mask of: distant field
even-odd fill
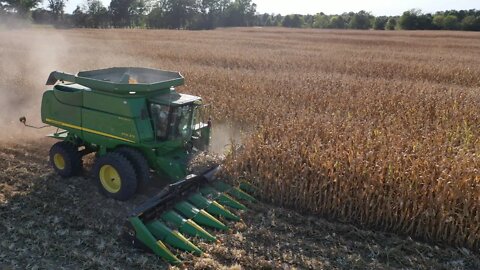
[[[266,203],[371,229],[395,233],[433,243],[472,248],[476,252],[480,244],[480,33],[430,31],[340,31],[296,30],[276,28],[240,28],[209,31],[130,30],[59,30],[47,29],[0,31],[0,157],[9,163],[0,164],[0,220],[15,220],[1,223],[0,228],[9,235],[4,245],[0,239],[0,264],[18,251],[11,250],[10,243],[20,243],[21,250],[28,250],[27,245],[37,245],[33,254],[40,256],[42,238],[49,232],[15,219],[13,214],[36,209],[25,214],[25,222],[46,214],[49,220],[43,226],[60,229],[64,215],[69,218],[65,233],[87,241],[70,244],[61,243],[61,233],[45,246],[49,261],[40,265],[66,265],[70,258],[73,268],[88,259],[83,250],[100,252],[85,267],[105,267],[110,261],[107,249],[111,248],[130,267],[151,267],[160,261],[149,255],[129,260],[136,250],[120,248],[120,242],[99,236],[105,232],[115,239],[122,224],[108,232],[109,217],[114,222],[121,221],[125,210],[112,214],[107,212],[117,208],[129,209],[132,205],[108,201],[104,209],[75,212],[76,207],[87,207],[89,195],[100,208],[105,199],[95,192],[92,181],[79,178],[70,187],[51,173],[45,165],[50,140],[36,140],[43,134],[20,128],[17,118],[25,114],[30,122],[39,122],[39,104],[44,83],[52,70],[71,72],[113,66],[142,66],[181,71],[187,83],[180,91],[202,96],[211,105],[217,140],[228,144],[231,137],[244,147],[228,156],[226,165],[229,176],[249,178],[259,189],[257,196]],[[401,253],[392,263],[380,242],[364,244],[367,238],[378,238],[365,233],[360,246],[341,243],[354,251],[336,253],[322,246],[330,232],[315,240],[298,243],[290,251],[303,247],[298,256],[282,257],[289,250],[267,245],[271,241],[289,241],[288,233],[297,236],[317,225],[290,224],[284,214],[280,214],[282,231],[264,223],[271,215],[268,204],[257,209],[261,214],[245,217],[247,226],[256,226],[283,236],[266,238],[263,245],[266,251],[260,251],[238,239],[228,252],[217,246],[212,252],[213,258],[190,262],[189,266],[197,268],[239,265],[245,268],[256,268],[256,257],[264,267],[348,268],[358,262],[358,267],[479,268],[478,257],[465,249],[439,248],[417,243],[405,244],[413,253]],[[52,199],[57,208],[69,201],[70,190],[76,194],[67,214],[58,209],[45,210]],[[97,218],[106,217],[101,226],[82,216],[90,213]],[[249,242],[259,237],[258,232],[242,231]],[[345,238],[344,225],[329,225]],[[339,263],[334,257],[348,258],[349,252],[362,254]],[[35,236],[36,242],[25,242],[25,238]],[[225,236],[224,242],[231,240],[236,236]],[[368,247],[376,251],[369,258]],[[450,264],[458,257],[462,264]],[[68,256],[58,261],[53,260],[56,256]],[[16,231],[14,226],[21,226],[23,233]],[[55,189],[55,181],[63,182]],[[60,201],[54,201],[58,191]],[[74,226],[77,218],[81,227]],[[76,254],[67,255],[71,248]],[[16,148],[26,146],[25,152]],[[313,219],[299,215],[295,218]]]

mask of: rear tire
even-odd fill
[[[149,184],[150,180],[150,168],[147,160],[141,152],[135,149],[127,147],[120,147],[115,150],[115,152],[120,154],[128,159],[133,166],[135,173],[137,177],[138,187],[139,189],[143,189]]]
[[[133,165],[130,162],[127,158],[118,153],[112,152],[97,158],[93,167],[93,173],[99,187],[100,192],[106,196],[117,200],[124,201],[128,200],[136,193],[137,187],[137,179]]]
[[[56,173],[65,178],[73,176],[78,174],[81,172],[83,164],[82,159],[82,154],[79,152],[77,147],[73,143],[62,141],[54,144],[51,148],[49,153],[49,157],[50,163],[56,172]]]

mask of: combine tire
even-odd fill
[[[114,151],[127,158],[129,162],[133,165],[134,170],[137,177],[138,185],[139,189],[143,189],[147,186],[150,181],[150,169],[147,160],[142,153],[135,149],[127,147],[119,147]]]
[[[137,189],[137,179],[134,168],[128,159],[119,153],[112,152],[97,158],[93,167],[93,173],[99,186],[100,192],[108,197],[121,201],[125,201],[131,198],[135,193]]]
[[[80,173],[83,165],[82,160],[82,156],[77,147],[73,144],[69,142],[63,141],[62,142],[58,142],[51,147],[49,155],[51,165],[58,174],[63,177],[69,177]]]

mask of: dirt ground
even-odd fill
[[[130,202],[119,202],[105,198],[98,193],[93,179],[87,176],[91,161],[87,160],[83,177],[64,179],[54,175],[48,164],[48,150],[53,141],[49,139],[41,139],[20,144],[0,143],[0,269],[164,269],[170,267],[155,256],[133,248],[121,236],[123,222],[128,212],[146,198],[140,195]],[[259,202],[258,204],[248,204],[250,210],[240,213],[243,222],[229,223],[232,230],[224,233],[214,232],[221,242],[214,244],[203,243],[192,240],[207,252],[201,257],[177,252],[186,263],[178,268],[199,269],[480,269],[480,259],[478,254],[463,248],[446,247],[417,242],[411,239],[390,234],[359,229],[354,226],[330,221]]]

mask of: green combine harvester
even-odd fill
[[[215,181],[215,175],[220,167],[216,166],[199,175],[187,175],[187,162],[195,152],[206,150],[210,142],[211,122],[207,117],[205,108],[200,97],[178,93],[174,88],[185,83],[181,73],[143,68],[120,67],[80,72],[76,75],[53,71],[46,82],[50,89],[43,94],[41,112],[42,121],[49,126],[57,127],[57,131],[48,136],[60,140],[50,148],[50,161],[55,171],[64,178],[80,174],[82,170],[82,156],[91,153],[97,153],[92,171],[100,190],[105,196],[122,201],[129,200],[138,190],[150,188],[150,171],[157,174],[159,179],[169,181],[167,185],[157,194],[146,201],[130,214],[126,223],[125,234],[128,240],[137,247],[145,248],[173,264],[180,264],[181,260],[171,252],[171,248],[186,251],[199,255],[203,252],[185,236],[213,242],[217,239],[200,225],[216,230],[227,230],[226,221],[238,221],[239,217],[232,213],[232,209],[246,210],[246,206],[236,200],[255,202],[254,198],[245,192],[253,189],[246,182],[237,187],[233,187],[223,182]],[[26,117],[19,120],[27,126]]]

